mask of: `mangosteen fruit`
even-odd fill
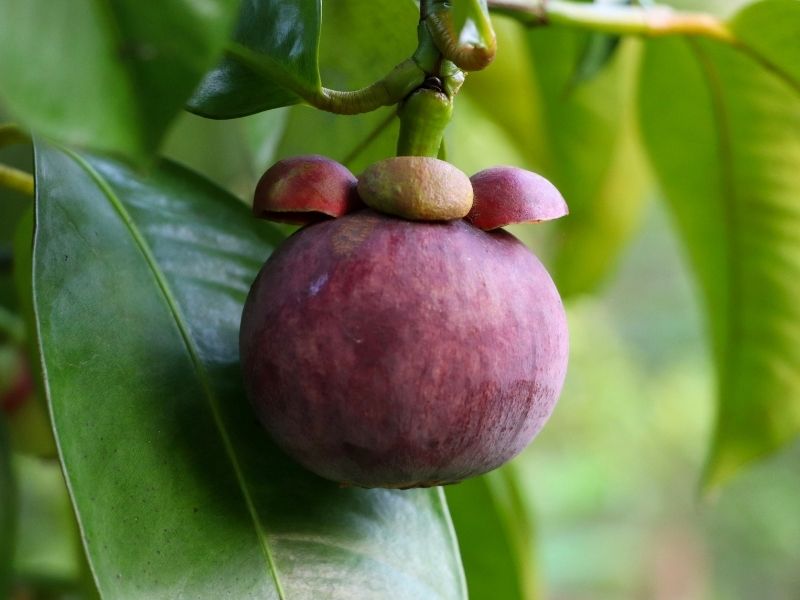
[[[544,266],[521,242],[501,228],[486,232],[461,218],[423,219],[413,206],[431,210],[424,197],[444,193],[439,181],[457,177],[428,158],[414,157],[395,170],[396,159],[368,170],[358,187],[367,206],[403,206],[404,218],[365,207],[337,218],[310,224],[294,233],[266,261],[252,287],[241,318],[240,349],[246,392],[263,426],[280,448],[311,471],[341,484],[368,487],[409,488],[453,483],[495,469],[520,452],[538,432],[552,412],[565,378],[568,345],[567,324],[559,294]],[[458,198],[432,200],[436,206],[459,206],[455,213],[466,215],[463,184],[457,183]],[[413,178],[422,199],[391,198],[392,191],[409,196],[408,179]],[[487,206],[503,206],[499,196]],[[382,182],[369,182],[377,171]]]

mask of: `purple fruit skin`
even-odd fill
[[[336,220],[311,225],[295,233],[267,260],[252,287],[241,319],[240,350],[248,396],[273,440],[295,460],[320,476],[348,485],[407,488],[456,482],[495,469],[519,453],[533,438],[551,414],[565,378],[568,349],[567,324],[561,300],[549,274],[534,255],[513,236],[503,231],[484,232],[463,221],[415,223],[363,210]]]

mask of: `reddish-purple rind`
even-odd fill
[[[415,223],[366,210],[296,231],[267,261],[252,287],[241,320],[240,349],[247,393],[260,419],[277,444],[308,469],[337,482],[368,487],[412,487],[454,482],[495,469],[522,450],[548,419],[561,389],[567,364],[567,325],[559,295],[545,268],[527,248],[506,231],[484,232],[463,221]]]
[[[473,206],[466,219],[475,226],[486,231],[514,224],[530,222],[538,222],[555,219],[568,214],[567,204],[558,189],[545,178],[535,173],[515,167],[500,166],[484,170],[471,177],[474,195]]]
[[[326,157],[315,155],[307,155],[285,159],[277,162],[266,171],[259,181],[254,194],[253,213],[258,217],[275,221],[302,225],[330,218],[340,217],[364,205],[358,199],[356,189],[357,181],[353,174],[344,166]]]

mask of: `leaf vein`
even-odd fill
[[[208,373],[203,365],[191,334],[176,300],[164,275],[159,268],[147,241],[138,230],[131,216],[109,185],[95,169],[83,158],[66,148],[62,148],[63,152],[72,158],[96,183],[120,217],[143,256],[163,296],[169,310],[174,319],[195,370],[199,382],[208,400],[214,421],[233,469],[250,516],[256,528],[260,544],[265,557],[270,575],[275,584],[280,600],[286,600],[275,562],[267,540],[266,530],[256,509],[237,456],[219,410],[218,401],[209,380]]]

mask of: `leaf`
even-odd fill
[[[532,541],[534,532],[521,499],[514,468],[510,465],[480,477],[446,488],[446,494],[461,547],[471,600],[494,600],[500,598],[504,600],[532,600],[538,597],[534,568]]]
[[[484,153],[480,168],[499,165],[490,153],[483,152],[480,135],[474,134],[472,130],[478,127],[499,126],[514,144],[526,162],[511,163],[529,168],[540,169],[549,145],[546,140],[538,82],[533,70],[533,59],[528,47],[528,33],[520,24],[509,19],[496,17],[493,21],[499,51],[490,67],[481,71],[471,73],[455,103],[454,123],[446,132],[451,136],[471,136],[475,138],[474,148],[469,149],[477,156]],[[471,127],[469,122],[458,125],[465,97],[485,115],[479,120],[473,119],[475,126]],[[514,94],[507,93],[513,88]]]
[[[704,478],[708,489],[722,483],[746,463],[772,452],[797,435],[800,425],[800,302],[800,168],[800,99],[797,90],[747,56],[728,47],[705,41],[668,40],[648,43],[639,90],[641,123],[650,158],[672,209],[705,300],[718,374],[719,407],[713,443]],[[775,22],[772,35],[779,36],[792,24]]]
[[[786,79],[795,89],[800,90],[800,32],[800,3],[795,0],[765,0],[748,5],[741,10],[729,21],[729,28],[747,51],[754,53],[764,67],[768,68]]]
[[[621,40],[620,36],[598,33],[592,33],[586,38],[579,56],[569,85],[573,87],[588,82],[603,70],[611,61],[620,45]]]
[[[5,420],[2,414],[0,414],[0,531],[4,533],[0,537],[0,597],[5,598],[10,585],[12,561],[16,536],[16,490],[11,463],[11,452]]]
[[[538,84],[547,153],[542,172],[560,189],[570,207],[570,216],[555,223],[553,275],[564,297],[593,291],[612,270],[620,252],[639,223],[642,205],[645,179],[643,166],[637,156],[628,91],[632,90],[632,73],[636,59],[635,48],[620,48],[612,62],[592,79],[576,86],[572,84],[575,64],[590,34],[566,30],[533,30],[529,35],[533,67]]]
[[[441,489],[402,491],[342,489],[299,468],[268,442],[243,396],[238,363],[238,326],[243,300],[258,269],[277,241],[272,227],[251,218],[242,203],[176,165],[163,162],[146,178],[119,163],[38,145],[36,157],[37,195],[34,258],[34,296],[51,412],[63,464],[92,568],[104,598],[463,598],[461,566]]]
[[[140,157],[156,148],[170,123],[207,69],[214,63],[233,23],[237,2],[233,0],[166,0],[152,4],[131,0],[53,2],[49,0],[0,0],[0,96],[13,116],[41,134],[78,145]]]
[[[321,86],[318,63],[321,11],[321,0],[250,0],[242,3],[233,40],[260,58],[262,63],[274,70],[274,77],[269,80],[246,65],[241,59],[229,54],[211,71],[206,75],[189,102],[188,109],[208,118],[235,118],[274,108],[298,103],[301,99],[292,89],[319,90]]]

